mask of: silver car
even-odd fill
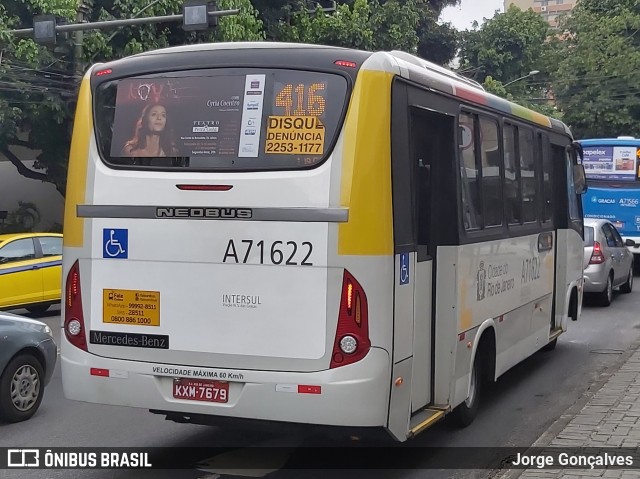
[[[635,241],[628,239],[624,242],[615,227],[610,221],[603,219],[585,219],[584,224],[584,292],[596,296],[602,306],[609,306],[612,300],[614,288],[618,288],[623,293],[631,293],[633,284],[633,255],[626,246],[635,246]]]
[[[0,312],[0,422],[17,422],[26,420],[33,416],[38,409],[42,400],[45,387],[52,377],[57,359],[57,346],[54,341],[51,329],[43,322],[12,314]]]

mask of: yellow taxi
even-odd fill
[[[61,294],[62,234],[52,233],[22,233],[0,235],[0,309],[26,308],[30,312],[44,312],[53,304],[60,302]]]

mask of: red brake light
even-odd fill
[[[593,247],[593,251],[590,259],[589,264],[600,264],[604,262],[605,260],[604,256],[602,253],[602,251],[600,243],[596,241],[594,241]]]
[[[369,335],[368,320],[368,305],[366,296],[362,287],[349,272],[345,270],[343,277],[342,293],[339,312],[338,321],[331,361],[330,368],[335,368],[356,362],[364,358],[367,354],[371,346]]]
[[[341,60],[337,60],[333,63],[338,66],[353,68],[356,68],[357,64],[354,62]]]
[[[101,70],[96,72],[95,76],[102,76],[107,75],[113,73],[113,70],[111,69],[104,69],[106,70]]]
[[[79,265],[77,260],[71,268],[68,274],[66,282],[66,294],[64,324],[65,335],[68,341],[75,346],[83,350],[87,351],[87,344],[82,305]]]

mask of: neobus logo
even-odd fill
[[[252,210],[247,208],[228,208],[206,207],[158,207],[156,210],[156,217],[161,218],[196,218],[219,219],[248,219],[252,218]]]

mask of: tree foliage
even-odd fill
[[[270,40],[302,41],[370,50],[381,50],[400,49],[417,54],[424,58],[444,65],[454,57],[457,47],[457,33],[449,24],[439,25],[435,22],[445,6],[458,4],[460,0],[358,0],[336,1],[336,12],[326,16],[325,11],[317,11],[316,6],[331,8],[332,1],[251,0],[260,13],[265,25],[266,38]]]
[[[179,23],[164,23],[90,32],[83,35],[81,57],[74,56],[73,38],[71,33],[67,38],[59,34],[55,48],[38,45],[32,39],[12,37],[6,30],[31,26],[34,14],[54,14],[60,16],[59,21],[75,22],[77,0],[8,0],[0,4],[0,47],[3,56],[0,66],[0,153],[9,159],[23,176],[53,183],[59,192],[64,195],[74,106],[81,73],[90,64],[162,47],[206,41],[263,40],[262,21],[249,0],[218,0],[219,9],[240,8],[240,15],[220,18],[217,29],[202,33],[188,33],[183,31]],[[87,17],[92,21],[177,14],[181,12],[182,0],[155,0],[144,4],[137,0],[94,0]],[[27,148],[39,151],[33,170],[28,167],[23,162]]]
[[[464,32],[461,37],[460,61],[462,69],[473,68],[472,76],[482,82],[485,77],[490,75],[495,79],[504,83],[524,75],[535,69],[539,69],[539,62],[545,51],[546,39],[548,35],[548,26],[541,16],[531,10],[523,11],[513,5],[503,14],[496,14],[493,18],[486,21],[481,28]]]
[[[564,24],[565,37],[553,84],[558,105],[564,113],[564,118],[577,138],[594,137],[615,137],[621,135],[640,136],[640,77],[638,73],[640,66],[640,6],[636,0],[582,0]]]
[[[333,14],[327,15],[320,11],[309,13],[306,9],[292,14],[288,23],[281,22],[277,30],[279,40],[306,43],[316,43],[367,50],[388,49],[400,49],[412,52],[416,52],[418,41],[416,30],[418,19],[417,12],[408,4],[402,5],[394,0],[381,5],[375,0],[356,0],[352,6],[345,4],[339,5]]]
[[[267,39],[309,42],[373,50],[403,49],[443,64],[453,58],[456,48],[456,34],[450,25],[437,26],[436,21],[443,7],[457,4],[460,0],[356,0],[338,1],[336,12],[317,11],[317,6],[330,7],[334,3],[326,0],[217,0],[219,10],[240,8],[240,15],[220,18],[216,28],[203,33],[185,32],[178,23],[158,23],[107,30],[87,31],[82,34],[82,49],[74,49],[75,34],[59,35],[55,48],[40,46],[30,39],[14,37],[8,33],[9,29],[31,27],[34,14],[56,14],[60,21],[75,22],[79,0],[4,0],[0,6],[0,46],[3,56],[0,68],[0,152],[9,159],[24,176],[53,183],[61,194],[65,192],[66,172],[75,97],[82,72],[88,65],[167,46],[212,41],[253,41]],[[181,12],[183,0],[84,0],[87,7],[85,19],[92,22],[108,20],[177,14]],[[27,168],[22,160],[26,147],[40,151],[33,169]]]
[[[69,68],[69,56],[72,46],[70,41],[62,39],[56,50],[47,49],[26,38],[18,39],[8,34],[7,29],[30,24],[34,14],[56,14],[62,19],[71,19],[75,11],[75,0],[25,0],[18,2],[4,2],[0,7],[0,48],[2,52],[2,61],[0,67],[0,152],[12,162],[23,176],[55,183],[60,192],[64,191],[63,185],[66,174],[66,162],[61,160],[68,155],[68,146],[59,140],[69,136],[70,101],[75,97],[74,81]],[[34,167],[45,171],[31,170],[19,160],[26,147],[41,150]]]
[[[551,72],[558,66],[553,64],[557,48],[557,43],[550,34],[548,25],[543,18],[532,10],[523,11],[513,5],[504,13],[497,13],[492,19],[488,19],[480,28],[461,32],[460,53],[460,71],[482,83],[488,91],[548,115],[561,116],[547,100],[549,92]],[[539,72],[534,75],[530,72]]]

